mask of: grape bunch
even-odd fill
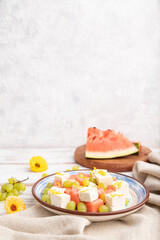
[[[26,189],[26,185],[22,182],[29,179],[28,178],[21,181],[20,181],[13,177],[12,177],[8,179],[8,183],[3,184],[1,188],[0,195],[0,201],[4,201],[8,196],[19,196],[19,192],[22,191],[23,193]]]

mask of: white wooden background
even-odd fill
[[[26,205],[26,208],[34,206],[37,202],[33,197],[31,191],[32,185],[40,178],[41,178],[43,173],[36,173],[31,171],[29,165],[29,160],[34,156],[41,156],[45,158],[48,164],[48,170],[45,172],[49,174],[59,171],[63,171],[67,169],[72,169],[73,166],[78,164],[74,162],[74,152],[75,148],[63,148],[51,149],[1,149],[0,152],[0,186],[7,182],[8,178],[12,176],[20,180],[24,179],[29,177],[29,179],[26,183],[27,187],[25,192],[21,193],[20,195],[23,199]],[[4,202],[0,202],[0,215],[6,214],[4,207]],[[81,169],[85,167],[79,165]],[[132,173],[126,173],[130,175]]]

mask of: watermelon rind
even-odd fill
[[[134,155],[139,155],[140,154],[141,146],[141,142],[131,142],[138,148],[138,152],[134,153]]]
[[[138,152],[140,150],[135,146],[131,146],[133,147],[130,147],[126,149],[120,150],[116,150],[104,152],[98,152],[100,151],[95,152],[87,151],[85,152],[85,156],[86,158],[99,159],[117,158],[118,157],[127,156]]]

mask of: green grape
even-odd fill
[[[67,180],[63,183],[63,187],[67,188],[72,187],[73,183],[71,180]]]
[[[17,179],[12,177],[8,179],[8,182],[11,184],[15,184],[17,181]]]
[[[86,212],[87,210],[86,206],[83,202],[79,202],[77,205],[77,210],[81,212]]]
[[[129,199],[127,197],[125,200],[125,206],[127,206],[129,202]]]
[[[47,198],[47,203],[50,204],[51,204],[51,202],[50,195],[48,199]]]
[[[92,177],[92,173],[90,172],[89,176]]]
[[[85,187],[89,186],[90,183],[88,178],[85,178],[83,181],[83,186]]]
[[[73,185],[80,186],[80,183],[78,181],[74,181],[73,184]]]
[[[93,182],[93,177],[90,177],[89,180],[91,182]]]
[[[74,201],[70,201],[69,203],[68,201],[67,208],[69,210],[73,210],[73,212],[76,208],[76,203]]]
[[[25,191],[26,189],[26,185],[22,182],[20,183],[19,184],[19,190],[21,191]]]
[[[0,198],[2,196],[2,192],[0,190]]]
[[[7,195],[7,193],[6,192],[2,193],[2,195],[0,197],[0,201],[4,201],[6,199]]]
[[[72,171],[70,169],[66,169],[66,171]]]
[[[47,188],[51,188],[53,185],[50,181],[47,185]]]
[[[92,182],[97,185],[97,181],[94,177]]]
[[[18,196],[19,195],[19,191],[18,190],[13,188],[14,189],[10,192],[12,192],[14,196]]]
[[[79,168],[79,166],[76,166],[76,165],[72,167],[72,170],[78,170]]]
[[[93,184],[97,184],[97,182],[95,178],[91,177],[90,176],[89,181],[95,183]]]
[[[49,175],[47,173],[43,173],[45,174],[42,174],[43,179],[45,177]]]
[[[13,188],[17,190],[19,192],[20,191],[19,187],[19,183],[17,183],[13,185]]]
[[[82,178],[86,178],[85,177],[81,172],[80,174],[79,172],[78,177]]]
[[[6,192],[6,186],[9,184],[7,183],[6,183],[2,185],[1,190],[2,192]]]
[[[14,195],[13,192],[9,192],[8,194],[7,192],[7,198],[9,196],[13,196]]]
[[[105,193],[102,193],[100,196],[100,197],[103,201],[105,204]]]
[[[5,189],[8,193],[12,191],[13,189],[13,185],[11,184],[7,184],[9,185],[6,185]]]
[[[45,188],[43,191],[44,196],[45,195],[48,195],[49,188]]]
[[[44,194],[45,195],[42,195],[41,199],[43,200],[41,201],[47,202],[47,201],[49,198],[49,196]]]
[[[106,205],[101,205],[99,208],[99,212],[109,212],[109,207]]]

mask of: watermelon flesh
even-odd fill
[[[119,131],[117,134],[115,130],[111,130],[109,129],[105,131],[95,128],[92,127],[88,129],[88,133],[86,146],[85,157],[88,158],[102,159],[113,158],[130,155],[138,152],[139,150],[131,141],[122,134]]]
[[[80,201],[79,194],[78,195],[78,190],[72,190],[72,192],[71,190],[69,194],[71,197],[71,201],[74,201],[77,205]]]
[[[95,201],[91,202],[85,202],[86,208],[87,206],[87,212],[99,212],[99,207],[104,204],[102,199],[100,198],[96,199]]]
[[[54,182],[53,186],[58,187],[60,187],[61,189],[62,185],[62,182],[58,181],[54,181]]]

